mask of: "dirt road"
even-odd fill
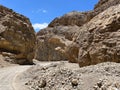
[[[20,76],[18,75],[23,74],[21,73],[25,71],[29,68],[33,66],[32,65],[30,66],[31,65],[28,65],[24,66],[12,66],[8,67],[0,68],[0,90],[21,90],[19,86],[17,81],[16,80],[17,76]],[[51,64],[51,62],[37,62],[39,65],[44,66]]]
[[[18,75],[25,71],[26,70],[32,66],[10,66],[12,67],[7,67],[0,69],[0,90],[17,90],[15,84],[15,79],[17,76]]]

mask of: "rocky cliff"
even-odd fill
[[[103,12],[99,14],[92,19],[88,23],[81,27],[82,32],[79,32],[79,34],[75,42],[79,45],[79,48],[78,61],[81,67],[82,66],[94,64],[101,63],[99,62],[111,61],[120,62],[120,9],[120,5],[115,5],[117,6],[113,6],[107,9]]]
[[[66,14],[60,17],[55,18],[49,25],[49,27],[60,26],[60,25],[67,26],[72,25],[70,26],[78,25],[76,26],[81,26],[89,21],[95,16],[102,12],[108,8],[112,6],[114,6],[118,4],[120,4],[120,0],[114,0],[116,1],[112,0],[99,0],[99,2],[95,5],[94,10],[93,10],[86,12],[80,12],[74,11]]]
[[[5,7],[1,6],[0,7],[0,55],[1,53],[4,57],[6,61],[8,61],[21,64],[25,64],[29,63],[28,64],[32,63],[32,60],[34,56],[35,46],[35,33],[29,20],[29,19],[24,16],[14,12],[14,11]]]
[[[64,15],[61,17],[55,18],[49,25],[49,27],[60,26],[61,25],[66,26],[70,25],[71,26],[78,25],[76,26],[81,26],[87,22],[92,18],[92,16],[91,12],[80,12],[75,11],[68,13]]]
[[[80,66],[84,66],[88,65],[95,64],[107,61],[111,61],[118,62],[120,61],[120,43],[120,39],[119,41],[120,33],[119,35],[120,27],[120,1],[118,0],[115,1],[111,0],[100,0],[95,6],[94,10],[87,12],[71,12],[61,17],[56,18],[49,24],[47,28],[42,30],[38,32],[37,37],[38,42],[37,47],[39,47],[37,50],[36,56],[38,60],[65,60],[66,59],[70,61],[71,62],[75,62],[79,63]],[[48,57],[44,59],[41,59],[41,55],[40,57],[41,52],[42,54],[44,58],[46,55],[51,57],[51,59],[48,59]],[[60,59],[56,58],[60,56],[61,57]],[[42,52],[44,50],[47,52]],[[53,45],[52,46],[52,47],[49,46]],[[40,46],[42,45],[43,47]],[[49,47],[51,48],[46,48]],[[52,43],[51,41],[52,39]]]
[[[79,27],[83,25],[85,23],[89,21],[91,17],[90,18],[90,14],[86,12],[87,13],[77,12],[71,12],[67,14],[66,14],[63,16],[59,18],[54,19],[48,26],[48,27],[44,29],[39,31],[37,34],[37,46],[36,55],[36,59],[44,61],[50,60],[49,61],[67,60],[68,60],[68,57],[66,53],[63,52],[65,51],[60,49],[65,49],[66,47],[67,46],[71,44],[75,37],[77,33],[80,29]],[[71,58],[76,57],[76,55],[74,56],[72,55]],[[73,62],[77,62],[74,60],[70,61]],[[68,52],[72,54],[73,52]],[[76,54],[78,51],[75,51]],[[77,49],[75,48],[74,48],[75,50]],[[60,50],[62,51],[59,51]]]
[[[13,11],[2,6],[0,6],[0,68],[12,65],[12,64],[4,62],[7,61],[15,62],[21,64],[31,63],[34,56],[34,53],[36,47],[35,57],[35,58],[42,61],[53,61],[58,60],[60,61],[54,62],[41,62],[34,60],[35,65],[31,66],[32,65],[22,66],[16,66],[0,69],[0,90],[7,90],[11,88],[14,88],[18,90],[120,90],[120,31],[120,2],[117,0],[100,0],[98,4],[97,3],[93,11],[85,12],[71,12],[53,20],[48,26],[47,28],[41,30],[36,34],[37,38],[37,43],[35,48],[35,37],[34,31],[28,19],[25,17],[14,12]],[[77,62],[73,64],[68,62],[75,62]],[[59,60],[66,60],[70,61],[61,61]]]
[[[59,26],[57,27],[49,27],[45,29],[44,29],[37,33],[37,48],[35,57],[37,60],[46,61],[52,61],[65,60],[67,59],[65,55],[57,50],[59,47],[63,48],[70,43],[72,43],[71,41],[76,31],[79,29],[78,26],[73,26],[75,27],[69,26],[71,27],[66,26],[62,27],[64,26]],[[75,30],[73,32],[73,29],[77,29]]]

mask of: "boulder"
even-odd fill
[[[95,6],[93,11],[91,11],[91,14],[93,17],[97,15],[105,10],[110,7],[113,6],[120,4],[120,0],[99,0],[99,1]]]
[[[108,1],[106,0],[106,4],[109,5],[104,9],[101,8],[103,8],[102,5],[96,6],[94,10],[89,13],[93,12],[93,14],[90,14],[94,17],[89,21],[87,22],[81,26],[79,28],[75,35],[73,37],[74,39],[72,43],[67,46],[63,49],[60,48],[59,50],[62,54],[63,52],[66,57],[67,55],[68,60],[71,62],[78,62],[80,66],[85,66],[99,63],[108,61],[115,62],[119,62],[120,60],[120,48],[119,41],[120,33],[119,35],[120,29],[120,13],[119,9],[120,9],[119,1],[115,1],[119,3],[112,4],[113,1],[108,0]],[[100,7],[101,9],[99,12]],[[100,0],[99,2],[101,2]],[[98,7],[99,9],[97,9]]]
[[[48,26],[50,27],[61,26],[59,25],[68,26],[75,26],[73,25],[81,26],[90,20],[92,18],[91,14],[92,16],[91,12],[80,12],[75,11],[68,13],[60,17],[55,18]]]
[[[107,61],[116,62],[120,62],[120,9],[120,5],[115,5],[117,6],[113,6],[107,9],[103,12],[99,14],[92,19],[86,24],[81,27],[81,31],[79,32],[78,36],[75,41],[79,46],[79,50],[78,61],[80,66],[84,66],[88,65],[95,64]]]
[[[31,64],[34,57],[35,46],[35,42],[36,38],[35,37],[35,33],[31,24],[29,20],[29,19],[24,16],[14,12],[14,11],[3,6],[0,6],[0,53],[4,55],[5,57],[7,57],[5,56],[10,57],[8,58],[12,60],[12,62],[22,64]]]
[[[50,27],[61,26],[59,25],[68,26],[75,26],[73,25],[81,26],[89,21],[94,17],[108,8],[112,6],[114,6],[118,4],[120,4],[120,0],[99,0],[99,2],[95,5],[94,10],[89,11],[85,12],[83,12],[73,11],[64,15],[60,17],[55,18],[48,26]]]
[[[99,2],[95,5],[94,10],[101,12],[112,6],[114,6],[118,4],[120,4],[120,0],[99,0]]]
[[[62,53],[58,50],[60,46],[61,49],[63,49],[71,43],[72,43],[72,41],[76,32],[79,29],[78,26],[72,26],[74,27],[70,26],[69,27],[67,26],[59,26],[55,27],[49,27],[45,29],[41,30],[37,33],[37,46],[35,58],[38,60],[43,61],[57,61],[64,60],[68,60],[65,53]]]
[[[80,66],[83,66],[95,64],[108,61],[115,62],[119,62],[120,60],[120,48],[119,46],[120,42],[119,38],[120,36],[119,31],[120,33],[120,4],[119,6],[120,2],[119,0],[114,1],[112,0],[100,0],[96,5],[94,9],[94,10],[86,12],[71,12],[62,16],[62,17],[55,18],[48,26],[47,28],[42,30],[38,32],[37,37],[38,44],[37,45],[37,51],[36,56],[38,60],[42,60],[40,55],[44,56],[56,57],[55,60],[63,60],[65,59],[69,61],[70,62],[75,62],[79,63]],[[44,60],[48,60],[48,57],[44,59]],[[60,59],[56,58],[60,56],[61,57]],[[51,54],[53,53],[60,53],[58,54]],[[54,60],[52,57],[50,60]],[[42,41],[42,45],[41,43]],[[59,45],[58,43],[59,41]],[[49,50],[49,54],[48,52]]]

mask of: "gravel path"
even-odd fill
[[[85,67],[79,68],[79,65],[77,64],[65,62],[41,62],[35,61],[36,65],[20,66],[13,66],[5,67],[0,69],[0,90],[120,90],[120,64],[118,63],[109,62],[97,64],[98,65],[93,65]]]
[[[15,79],[17,76],[18,75],[25,71],[26,70],[32,66],[10,66],[12,67],[7,67],[0,69],[0,90],[18,90],[16,86]]]
[[[22,90],[20,89],[25,90],[27,90],[27,88],[23,87],[22,84],[21,85],[19,78],[18,80],[19,75],[20,75],[25,71],[31,67],[33,66],[27,65],[25,66],[12,66],[1,68],[0,69],[0,90]],[[52,63],[58,63],[56,62],[36,62],[36,64],[42,66],[46,66]]]

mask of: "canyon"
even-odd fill
[[[13,11],[13,10],[0,5],[0,90],[119,90],[120,88],[120,69],[119,71],[120,65],[120,0],[99,0],[99,2],[95,5],[94,10],[83,12],[78,12],[76,11],[70,12],[60,17],[57,17],[45,28],[36,33],[35,32],[29,19],[26,17]]]

